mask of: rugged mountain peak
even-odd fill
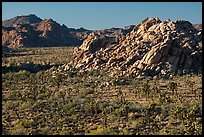
[[[83,42],[81,40],[74,35],[69,32],[69,29],[66,29],[66,25],[62,26],[58,23],[52,19],[36,20],[34,19],[38,16],[36,16],[32,14],[31,15],[25,16],[19,16],[9,20],[9,21],[12,25],[12,27],[7,27],[3,26],[2,29],[2,46],[7,46],[11,48],[27,47],[46,46],[64,46],[75,45],[79,45]]]
[[[51,19],[45,19],[43,20],[39,23],[38,28],[39,30],[43,30],[43,31],[47,30],[51,31],[61,28],[61,25],[55,21]]]
[[[9,19],[10,20],[6,20],[2,21],[2,26],[7,27],[12,27],[17,24],[27,24],[38,23],[42,21],[42,19],[38,17],[34,14],[31,14],[27,15],[19,16]]]

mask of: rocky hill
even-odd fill
[[[19,16],[6,20],[2,21],[2,26],[5,27],[12,27],[17,24],[29,24],[38,23],[42,21],[42,19],[38,17],[34,14],[30,14],[28,15],[23,16]]]
[[[175,74],[198,73],[202,73],[202,34],[201,30],[195,29],[191,23],[187,21],[182,20],[178,20],[174,22],[170,20],[162,21],[158,18],[147,18],[141,22],[141,23],[134,27],[132,31],[125,36],[118,36],[114,37],[110,36],[99,35],[93,32],[83,42],[78,51],[74,60],[69,63],[62,66],[65,71],[71,67],[79,68],[81,71],[85,71],[97,69],[103,70],[108,72],[112,72],[112,75],[135,75],[136,77],[147,76],[159,76],[167,78]]]
[[[77,46],[82,44],[82,40],[77,37],[70,32],[68,28],[64,25],[61,26],[60,24],[55,21],[51,19],[45,19],[43,20],[34,15],[29,15],[27,16],[20,16],[10,19],[11,20],[2,21],[2,46],[7,46],[11,48],[28,47],[32,47],[53,46],[69,46],[73,45]]]

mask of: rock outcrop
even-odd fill
[[[202,24],[193,24],[194,28],[200,31],[202,31]]]
[[[147,18],[139,24],[132,29],[132,31],[125,36],[120,35],[113,37],[108,36],[100,37],[100,35],[93,33],[90,34],[80,47],[74,60],[67,64],[63,66],[65,70],[72,66],[80,69],[85,71],[89,70],[98,69],[106,71],[112,72],[113,76],[118,75],[152,76],[159,75],[163,77],[168,77],[172,74],[202,73],[202,32],[194,28],[191,23],[187,21],[179,20],[173,22],[170,20],[162,21],[158,18]]]

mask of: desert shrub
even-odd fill
[[[128,106],[126,105],[122,105],[121,107],[117,108],[113,111],[113,114],[120,117],[125,116],[127,116],[128,112]]]
[[[27,101],[28,102],[24,102],[19,106],[19,110],[25,110],[31,108],[31,103]]]
[[[171,97],[166,93],[168,92],[162,91],[164,92],[160,92],[159,95],[159,103],[164,104],[169,103],[173,102],[172,101]]]
[[[169,82],[168,84],[168,88],[174,95],[175,91],[177,91],[177,86],[179,85],[175,82]],[[176,93],[177,95],[177,92]]]
[[[129,107],[129,111],[132,112],[141,112],[142,108],[141,106],[133,104],[130,104]]]
[[[6,101],[8,102],[4,102],[3,106],[7,109],[10,110],[16,110],[18,107],[18,103],[13,101]]]
[[[131,81],[128,77],[119,77],[115,79],[114,79],[111,81],[113,85],[128,85],[132,82]]]
[[[68,130],[70,129],[63,128],[62,129],[59,133],[59,135],[73,135],[72,131]]]
[[[77,102],[75,101],[70,100],[70,101],[63,105],[63,108],[65,112],[70,110],[70,109],[75,107],[77,104]]]
[[[13,79],[15,82],[24,81],[28,79],[29,79],[31,73],[28,71],[24,70],[21,70],[17,73],[13,73]]]
[[[147,97],[146,98],[147,101],[147,98],[151,97],[150,96],[151,91],[152,93],[151,87],[149,83],[149,80],[148,80],[144,81],[144,83],[142,85],[141,92],[142,90],[142,95]]]
[[[29,135],[29,134],[28,130],[29,131],[26,127],[25,129],[21,124],[20,122],[20,124],[16,125],[12,128],[9,130],[9,134],[12,135]]]
[[[181,130],[182,134],[194,135],[199,134],[200,134],[202,130],[201,126],[202,122],[202,112],[200,106],[201,105],[196,104],[192,105],[190,104],[188,105],[178,105],[172,108],[170,112],[171,112],[171,116],[175,119],[180,120],[182,122],[180,126],[181,126],[182,132]]]
[[[113,131],[109,128],[98,128],[95,130],[90,130],[90,134],[89,132],[88,135],[116,135],[117,133]]]
[[[89,94],[93,94],[95,92],[94,89],[88,88],[84,88],[86,89],[83,89],[79,92],[82,94],[88,95]]]

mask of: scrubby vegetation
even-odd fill
[[[112,134],[113,135],[178,135],[202,135],[202,75],[193,75],[175,76],[171,79],[155,79],[149,78],[141,79],[137,79],[133,77],[112,77],[107,73],[100,71],[90,71],[85,72],[72,68],[65,72],[53,73],[54,66],[51,70],[40,70],[34,73],[26,70],[15,71],[12,69],[4,71],[10,67],[17,66],[21,63],[31,62],[35,64],[51,64],[57,66],[69,62],[73,57],[74,48],[57,47],[59,48],[35,48],[22,49],[24,51],[17,53],[22,56],[16,56],[12,54],[8,57],[3,58],[2,66],[4,69],[2,75],[2,134],[7,135],[73,135],[81,134],[102,135]]]

